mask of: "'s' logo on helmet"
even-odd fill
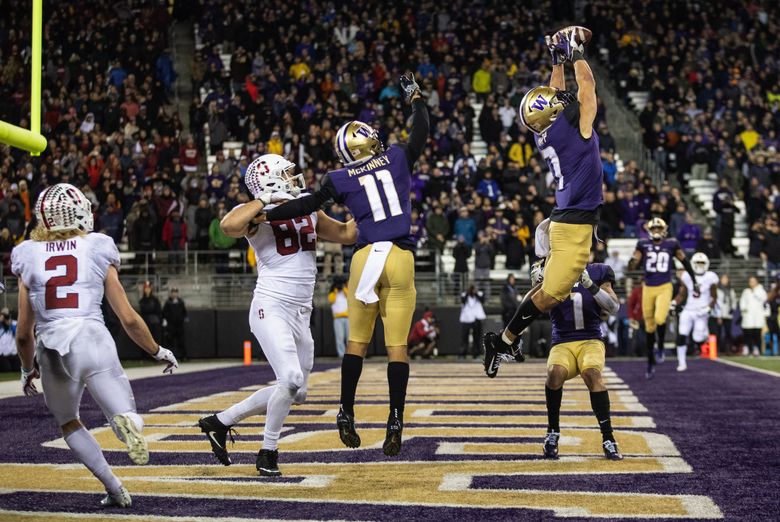
[[[537,98],[532,104],[530,108],[532,109],[530,110],[540,110],[538,111],[544,110],[545,106],[549,105],[549,102],[540,94]]]

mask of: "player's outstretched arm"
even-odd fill
[[[270,221],[285,220],[310,214],[317,211],[329,200],[337,200],[338,192],[327,174],[322,180],[320,189],[312,194],[308,197],[301,197],[289,201],[266,212],[266,219]]]
[[[587,139],[591,137],[593,130],[593,125],[597,111],[597,103],[595,79],[591,69],[581,53],[575,51],[572,56],[572,60],[575,72],[575,76],[578,87],[578,99],[580,106],[580,117],[579,121],[580,133],[583,138]]]
[[[693,284],[693,289],[694,297],[698,297],[698,285],[695,273],[690,262],[682,249],[678,247],[675,253],[675,257],[682,263],[685,270],[690,277]]]
[[[139,346],[157,361],[163,361],[167,363],[164,373],[172,373],[174,368],[178,368],[178,362],[171,352],[158,344],[153,337],[149,329],[143,320],[130,304],[124,289],[119,280],[118,273],[115,267],[111,265],[107,273],[105,283],[105,294],[112,308],[129,337]]]
[[[220,227],[223,233],[229,237],[238,238],[248,235],[251,226],[257,224],[265,219],[263,214],[261,214],[264,204],[261,200],[255,200],[235,207],[224,217],[220,223]]]
[[[410,169],[422,153],[424,149],[428,139],[430,131],[430,125],[427,107],[421,93],[419,86],[415,80],[414,75],[410,74],[409,76],[401,76],[399,80],[406,99],[411,103],[413,109],[411,131],[407,145],[407,157]]]
[[[552,58],[552,70],[550,82],[549,86],[561,90],[565,90],[565,75],[564,64],[566,59],[557,47],[552,37],[548,36],[545,36],[545,41]]]
[[[317,222],[317,236],[322,239],[346,245],[353,245],[357,240],[357,227],[354,219],[345,223],[336,220],[330,217],[322,211],[319,211]]]

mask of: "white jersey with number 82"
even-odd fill
[[[39,329],[63,319],[91,319],[103,322],[101,307],[106,276],[111,264],[118,269],[120,265],[119,251],[110,236],[99,233],[92,233],[85,236],[77,236],[63,241],[25,241],[13,249],[11,257],[11,270],[28,288],[30,302],[34,311],[36,324]]]

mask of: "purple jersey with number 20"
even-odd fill
[[[676,269],[674,261],[676,252],[680,249],[680,245],[677,239],[673,238],[666,238],[657,244],[651,239],[641,239],[637,244],[637,249],[641,251],[642,255],[643,266],[645,274],[644,284],[647,286],[659,286],[671,282],[673,274]]]
[[[411,183],[411,175],[405,148],[398,145],[392,145],[383,153],[362,164],[333,171],[328,175],[338,194],[338,202],[345,204],[354,217],[358,228],[357,245],[363,245],[381,241],[410,240],[411,214],[410,189]]]
[[[598,134],[594,131],[589,139],[584,139],[580,133],[579,124],[579,102],[574,102],[568,105],[545,132],[535,135],[536,144],[541,154],[546,161],[556,181],[556,209],[560,211],[571,210],[580,210],[591,211],[597,209],[603,202],[602,190],[603,170],[600,155]],[[537,103],[547,102],[541,97]]]

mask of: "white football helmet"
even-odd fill
[[[90,232],[93,228],[92,204],[80,190],[74,186],[66,183],[60,183],[47,188],[40,194],[35,207],[35,213],[39,224],[50,231],[61,231],[80,230],[84,232]]]
[[[698,252],[693,255],[691,259],[691,263],[693,270],[696,275],[701,275],[705,274],[709,270],[710,262],[707,255],[701,252]]]
[[[304,186],[304,179],[302,174],[294,174],[296,165],[278,154],[265,154],[255,159],[248,167],[244,178],[244,182],[254,197],[258,199],[264,194],[283,192],[297,197]]]

